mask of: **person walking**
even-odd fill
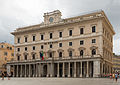
[[[6,75],[8,76],[8,80],[10,80],[10,78],[11,74],[9,73]]]
[[[116,83],[118,78],[118,73],[116,71],[115,75]]]
[[[4,73],[2,71],[2,80],[4,80]]]
[[[112,75],[114,81],[115,76],[114,72]]]

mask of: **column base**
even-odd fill
[[[47,77],[49,77],[49,74],[47,74]]]
[[[70,77],[70,75],[67,76]]]
[[[82,74],[80,74],[81,79],[82,78]]]
[[[53,75],[50,75],[50,77],[53,77]]]
[[[65,77],[65,75],[62,75],[62,77]]]
[[[89,77],[89,75],[86,75],[86,77]]]
[[[76,77],[76,74],[74,74],[74,77]]]
[[[59,77],[59,75],[56,76]]]

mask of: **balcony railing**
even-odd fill
[[[24,60],[25,59],[18,60],[20,61],[14,60],[7,63],[12,63],[17,62],[15,63],[20,62],[30,62],[41,61],[45,61],[50,60],[51,61],[60,60],[64,60],[77,59],[83,59],[90,58],[101,57],[101,55],[99,54],[95,55],[90,55],[78,56],[74,56],[70,57],[68,56],[64,57],[66,56],[61,57],[57,57],[47,58],[45,56],[44,60],[43,60],[39,58],[34,59],[30,59]]]

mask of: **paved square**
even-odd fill
[[[11,80],[8,80],[6,77],[5,80],[0,80],[0,85],[120,85],[120,78],[117,83],[116,81],[115,83],[115,79],[114,82],[112,79],[102,78],[11,78]]]

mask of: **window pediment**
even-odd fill
[[[91,46],[93,47],[90,47],[90,50],[99,48],[95,46]]]
[[[59,53],[60,52],[64,52],[64,50],[62,49],[58,49],[57,52]]]
[[[36,54],[36,52],[31,52],[31,55]]]
[[[83,47],[79,47],[78,50],[80,51],[81,50],[85,50],[87,48]]]
[[[50,50],[47,51],[47,53],[54,52],[56,51],[50,49]]]
[[[21,54],[17,53],[16,56],[21,56]]]
[[[30,55],[26,52],[24,52],[23,55]]]
[[[68,51],[69,52],[70,51],[74,51],[74,49],[73,48],[69,48]]]

